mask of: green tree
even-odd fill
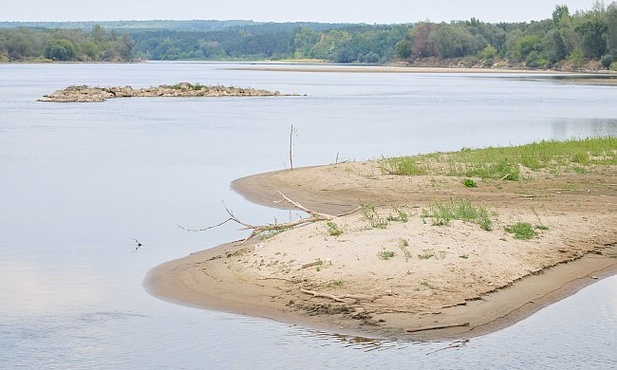
[[[613,2],[607,7],[606,14],[606,22],[607,30],[606,37],[608,53],[614,57],[617,57],[617,3]]]
[[[557,5],[555,9],[552,14],[552,19],[554,24],[556,28],[560,28],[563,23],[568,21],[570,19],[570,15],[569,10],[567,5]]]
[[[395,55],[399,58],[403,59],[407,59],[411,57],[412,55],[412,45],[411,41],[405,39],[398,42],[395,47]]]
[[[465,28],[460,26],[450,25],[442,22],[433,29],[429,37],[430,42],[434,45],[438,56],[442,58],[456,58],[471,54],[475,54],[480,50],[472,50],[472,45],[473,37],[469,31]],[[482,48],[486,46],[486,41],[482,47]]]
[[[608,26],[601,18],[590,16],[580,24],[575,27],[575,31],[581,36],[581,47],[585,57],[594,59],[598,59],[606,53],[607,47],[606,34],[608,30]]]
[[[567,49],[560,32],[557,28],[548,32],[544,38],[542,42],[542,48],[549,63],[553,64],[566,58],[567,54]]]
[[[49,42],[45,49],[45,57],[52,60],[57,61],[68,61],[74,59],[76,53],[74,44],[70,40],[64,39],[57,39]]]

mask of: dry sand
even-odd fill
[[[617,273],[617,200],[617,167],[604,167],[587,174],[537,174],[523,181],[478,180],[478,188],[464,188],[460,178],[433,176],[401,177],[382,174],[375,162],[358,162],[270,173],[238,179],[232,187],[251,201],[275,207],[284,207],[277,190],[308,208],[331,214],[340,214],[363,204],[375,205],[379,218],[385,219],[402,211],[410,216],[407,221],[389,221],[385,229],[373,227],[362,211],[332,220],[343,234],[333,237],[326,222],[311,223],[264,240],[253,239],[243,245],[237,242],[207,250],[158,266],[148,274],[145,285],[151,294],[172,302],[263,317],[322,329],[332,332],[376,338],[419,339],[464,338],[480,335],[509,325],[601,278]],[[432,204],[465,198],[493,213],[494,231],[484,231],[476,223],[456,221],[447,226],[436,226],[419,215]],[[533,240],[517,240],[503,228],[519,221],[547,226]],[[394,256],[386,259],[383,252],[393,252]]]

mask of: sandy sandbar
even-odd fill
[[[375,227],[366,209],[331,220],[342,233],[332,236],[332,225],[324,221],[293,229],[264,240],[253,239],[243,244],[236,242],[203,251],[156,267],[146,276],[145,285],[150,294],[175,303],[262,317],[312,327],[335,333],[377,338],[416,340],[474,337],[505,327],[601,278],[617,273],[617,184],[617,168],[610,167],[584,174],[541,174],[524,181],[478,181],[478,188],[465,188],[457,178],[433,176],[399,177],[381,174],[375,162],[357,162],[276,172],[252,176],[234,181],[233,188],[251,201],[275,207],[292,207],[279,202],[278,190],[309,209],[336,215],[354,209],[360,204],[371,204],[374,219],[387,220],[385,228]],[[456,221],[447,226],[436,226],[421,216],[422,211],[436,202],[465,199],[490,210],[494,221],[492,232],[483,230],[476,223]],[[533,240],[517,240],[503,228],[519,221],[544,225]],[[409,216],[407,220],[395,220],[399,211]]]

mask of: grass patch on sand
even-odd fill
[[[432,225],[439,226],[448,225],[454,220],[459,220],[473,222],[479,225],[483,230],[490,231],[493,229],[493,224],[487,208],[474,206],[469,200],[462,199],[457,201],[451,200],[448,202],[436,202],[430,205],[428,209],[423,209],[421,213],[421,217],[425,223],[430,218]]]
[[[327,221],[326,224],[326,225],[328,229],[328,235],[333,236],[340,236],[343,232],[335,222],[331,221]]]
[[[394,257],[395,256],[395,252],[393,251],[387,251],[385,250],[378,253],[378,257],[383,260],[388,260]]]
[[[379,162],[379,166],[383,173],[389,174],[410,176],[417,175],[434,175],[457,176],[468,178],[520,180],[522,167],[532,171],[548,170],[553,173],[566,172],[586,173],[585,168],[591,166],[617,165],[617,137],[604,137],[577,139],[562,141],[542,141],[524,145],[508,147],[491,147],[479,149],[464,148],[457,152],[437,153],[414,156],[382,158]]]
[[[537,236],[538,234],[536,230],[546,230],[549,228],[541,224],[535,226],[530,223],[526,222],[517,222],[516,224],[504,226],[504,230],[508,233],[513,234],[515,239],[524,240],[528,240],[533,238]]]

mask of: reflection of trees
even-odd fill
[[[558,140],[564,140],[579,136],[583,133],[587,136],[595,136],[599,137],[608,136],[613,136],[617,130],[617,119],[599,118],[561,118],[553,121],[551,125],[551,138]]]

